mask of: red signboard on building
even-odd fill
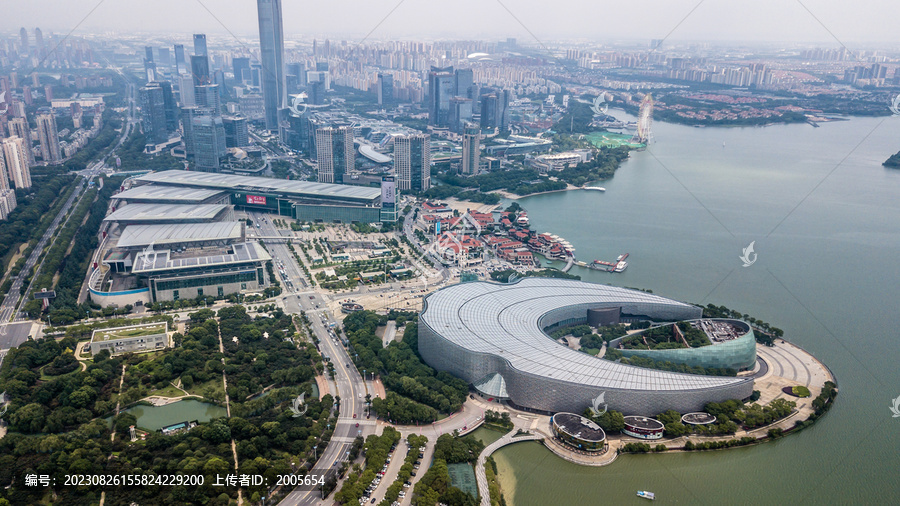
[[[264,196],[250,195],[246,195],[246,200],[247,204],[266,205],[266,197]]]

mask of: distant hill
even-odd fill
[[[886,167],[896,168],[900,168],[900,151],[887,159],[882,165]]]

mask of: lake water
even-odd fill
[[[506,499],[517,506],[555,504],[640,503],[636,490],[652,490],[660,501],[698,504],[864,504],[893,502],[900,496],[900,418],[892,418],[889,408],[900,391],[900,170],[882,168],[881,162],[900,149],[900,116],[826,123],[817,129],[805,124],[747,128],[697,128],[659,123],[652,125],[656,141],[644,152],[634,152],[612,179],[601,183],[607,192],[570,191],[530,197],[518,200],[528,211],[533,230],[561,235],[575,246],[578,260],[614,260],[620,253],[630,253],[628,270],[617,275],[573,267],[585,281],[651,289],[657,294],[686,302],[726,305],[785,329],[785,338],[812,353],[835,373],[841,390],[835,407],[812,428],[774,443],[733,450],[685,454],[624,456],[605,468],[580,467],[561,460],[535,442],[508,446],[495,454]],[[739,257],[752,240],[758,261],[745,269]]]
[[[137,427],[153,431],[158,430],[166,426],[186,421],[192,421],[196,420],[202,423],[208,422],[213,419],[226,416],[226,408],[196,400],[183,400],[162,406],[152,406],[140,405],[121,411],[133,414],[137,419]]]

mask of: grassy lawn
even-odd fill
[[[811,393],[807,387],[803,386],[793,386],[792,389],[793,393],[799,397],[803,398],[808,397],[812,394]]]
[[[161,323],[151,324],[137,328],[118,328],[97,330],[95,336],[96,340],[103,340],[154,335],[164,332],[166,328],[166,322]]]
[[[70,372],[64,374],[58,375],[53,376],[45,373],[44,370],[46,366],[40,368],[40,379],[45,381],[56,378],[64,377],[73,374],[82,370],[82,369],[79,363],[79,367]]]
[[[582,351],[588,354],[595,356],[600,352],[600,349],[596,348],[583,348],[579,351]]]
[[[171,385],[164,387],[166,388],[150,391],[149,395],[153,395],[165,397],[179,397],[185,394],[180,390]]]
[[[224,400],[224,389],[222,379],[219,377],[204,383],[195,383],[190,389],[185,389],[189,394],[198,396],[199,397],[207,397],[205,393],[211,387],[213,394],[212,398],[218,400]]]

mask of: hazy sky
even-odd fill
[[[458,0],[439,2],[432,0],[406,0],[371,34],[372,39],[411,37],[496,39],[514,36],[523,42],[566,38],[613,39],[661,39],[674,29],[668,40],[817,42],[837,46],[829,31],[849,47],[867,42],[900,43],[897,31],[900,7],[898,0],[802,0],[803,4],[795,0],[705,0],[679,26],[680,22],[701,0],[502,0]],[[241,36],[255,36],[257,29],[256,0],[26,0],[4,2],[0,31],[11,32],[22,26],[65,34],[96,6],[101,5],[79,26],[79,31],[208,33],[214,46],[214,36],[227,36],[227,29]],[[332,38],[362,38],[397,4],[399,0],[325,0],[311,1],[283,0],[285,34],[289,36],[328,36]],[[804,4],[821,22],[804,9]]]

